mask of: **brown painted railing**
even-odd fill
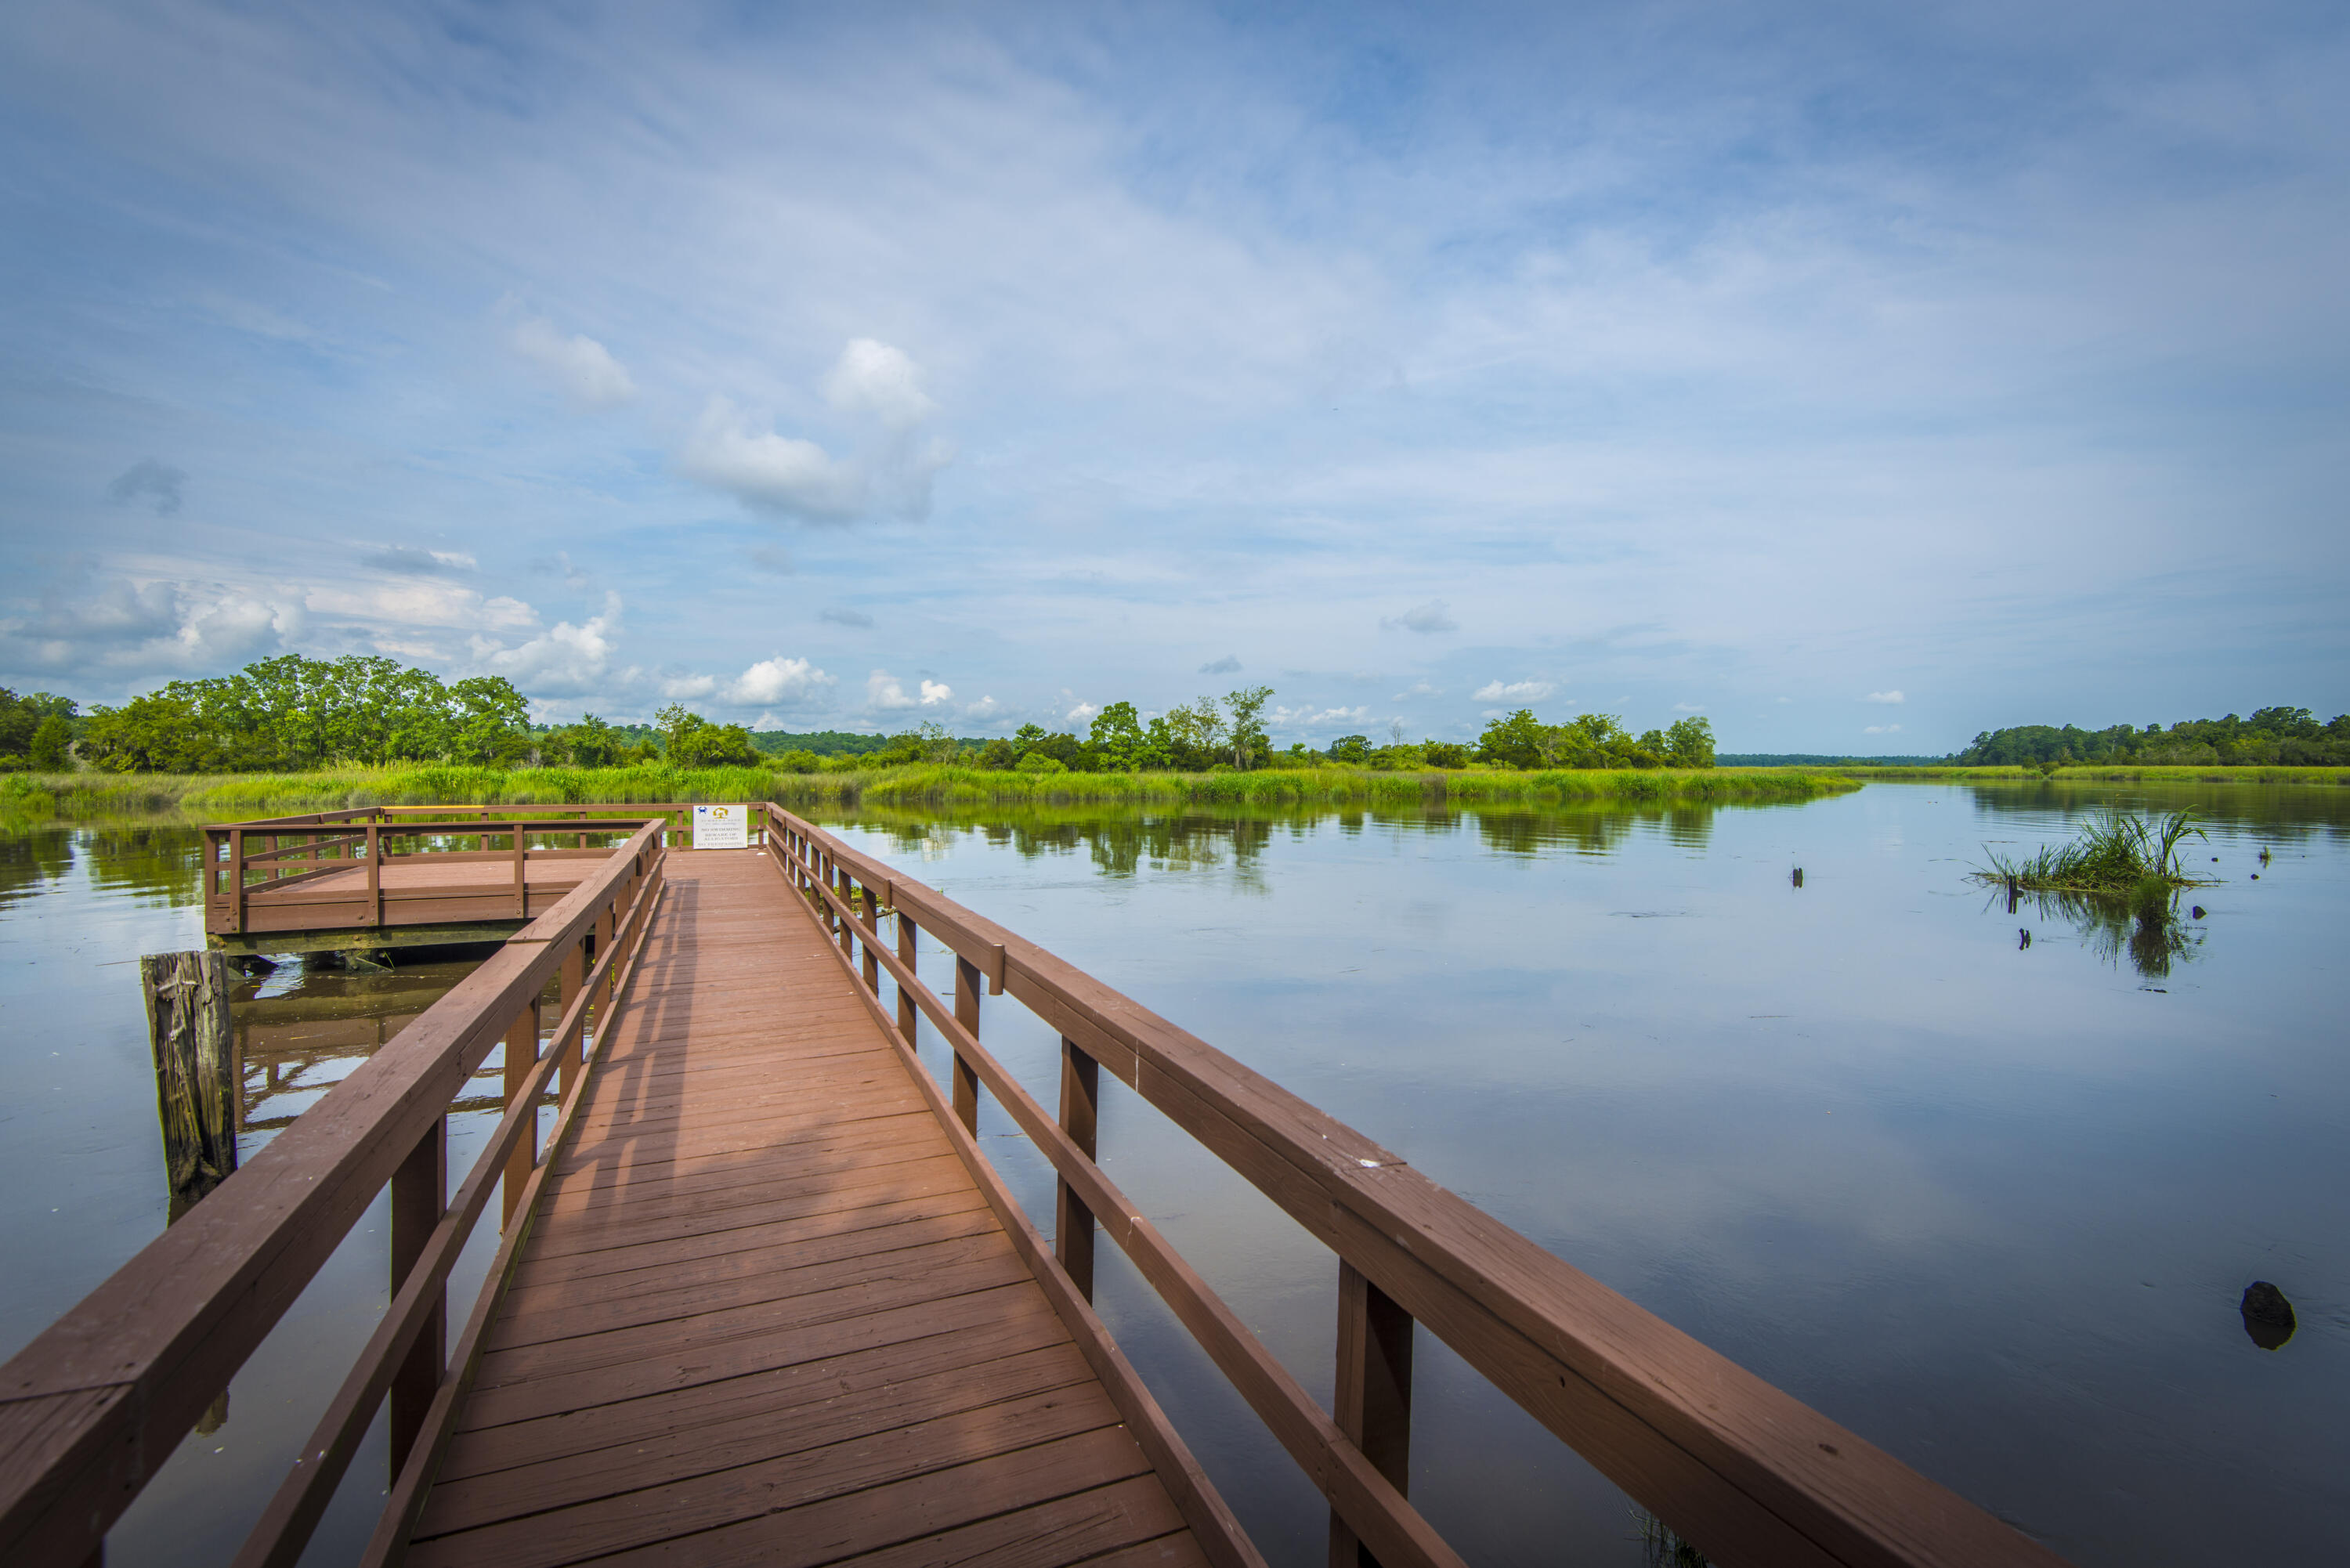
[[[295,1563],[377,1411],[390,1398],[393,1501],[370,1554],[380,1561],[433,1470],[481,1350],[490,1303],[516,1257],[543,1176],[563,1142],[663,888],[665,818],[623,824],[632,834],[591,876],[334,1087],[259,1153],[0,1370],[0,1563],[74,1564],[99,1559],[106,1532],[313,1278],[380,1192],[390,1187],[391,1303],[236,1561],[245,1566]],[[473,1075],[503,1042],[506,1112],[453,1196],[446,1184],[446,1116]],[[451,1354],[446,1354],[446,1282],[463,1245],[501,1183],[506,1229],[482,1299]],[[559,1079],[560,1110],[543,1158],[536,1147],[539,1102],[551,1078]],[[542,1050],[542,1000],[552,984],[558,1020]],[[368,815],[343,812],[308,822],[322,827]]]
[[[988,1088],[1058,1173],[1053,1261],[1069,1284],[1090,1298],[1096,1226],[1121,1248],[1331,1504],[1331,1563],[1451,1564],[1461,1561],[1407,1501],[1412,1326],[1416,1321],[1669,1526],[1718,1562],[1742,1565],[2051,1568],[2061,1558],[1622,1297],[1422,1176],[1397,1156],[1092,977],[773,804],[758,809],[766,850],[836,939],[837,961],[856,977],[938,1110],[976,1132],[980,1085]],[[1336,1409],[1326,1415],[1098,1168],[1094,1146],[1102,1067],[1217,1155],[1338,1256]],[[1020,1001],[1062,1036],[1059,1115],[1050,1116],[978,1041],[983,988]],[[956,955],[952,1010],[915,974],[916,933],[925,930]],[[951,1053],[951,1096],[913,1063],[918,1015],[928,1018]],[[883,972],[896,983],[894,1019],[881,1006]],[[881,935],[883,912],[894,914],[893,941]]]
[[[356,929],[385,924],[381,867],[426,854],[437,863],[499,861],[512,866],[508,905],[492,918],[527,919],[526,862],[604,857],[609,849],[588,847],[588,835],[632,834],[657,816],[665,837],[690,826],[691,805],[652,805],[425,807],[380,806],[206,826],[203,888],[207,931],[235,935],[248,931],[251,895],[285,890],[341,871],[366,870],[368,882]],[[400,850],[398,846],[449,837],[475,841],[475,850]]]

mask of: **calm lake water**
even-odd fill
[[[871,814],[830,824],[866,848],[1084,967],[1370,1135],[1557,1254],[2085,1565],[2328,1561],[2350,1534],[2350,1086],[2339,957],[2350,911],[2350,789],[1879,785],[1799,806],[1501,814],[1076,817],[971,824]],[[0,837],[0,1053],[9,1075],[0,1160],[0,1355],[16,1350],[161,1228],[165,1200],[134,958],[201,941],[192,833],[118,827]],[[381,1214],[370,1216],[232,1389],[225,1425],[185,1443],[111,1541],[114,1563],[214,1562],[232,1550],[384,1303]],[[1411,1495],[1473,1563],[1638,1563],[1638,1523],[1622,1496],[1422,1333],[1418,1346]],[[1247,1187],[1123,1090],[1105,1086],[1102,1161],[1290,1368],[1326,1398],[1334,1334],[1334,1260]],[[2196,807],[2210,831],[2178,941],[2133,944],[2126,929],[1989,896],[1965,876],[1991,848],[2030,851],[2105,804]],[[1102,1311],[1274,1562],[1319,1563],[1324,1508],[1112,1248],[1102,1250]],[[281,968],[244,1008],[251,1147],[464,971],[458,963],[364,977],[315,966]],[[988,1002],[983,1033],[1049,1105],[1055,1041],[1009,998]],[[383,1487],[380,1448],[363,1459],[311,1560],[348,1560]],[[1049,1228],[1047,1168],[992,1109],[988,1149]],[[2254,1345],[2237,1307],[2254,1279],[2281,1287],[2300,1325],[2281,1349]],[[451,1166],[462,1172],[492,1116],[459,1116]],[[469,1301],[488,1248],[482,1241],[458,1282]]]

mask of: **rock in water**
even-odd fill
[[[2248,1335],[2262,1349],[2277,1350],[2293,1337],[2298,1324],[2290,1302],[2277,1287],[2267,1281],[2256,1281],[2245,1290],[2240,1309]]]

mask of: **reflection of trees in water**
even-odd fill
[[[0,835],[0,908],[11,906],[39,892],[45,886],[62,879],[74,867],[74,847],[70,835],[62,830],[42,829],[20,834]]]
[[[1237,888],[1263,891],[1260,857],[1276,835],[1286,834],[1294,842],[1330,828],[1350,837],[1371,832],[1450,834],[1471,819],[1487,848],[1524,856],[1563,849],[1592,854],[1610,854],[1637,826],[1657,827],[1676,846],[1701,850],[1708,845],[1714,814],[1728,807],[1706,803],[1635,806],[1614,802],[1604,806],[1534,811],[1491,811],[1442,807],[1305,807],[1294,810],[1155,813],[1094,809],[1000,811],[983,820],[958,820],[952,814],[867,809],[834,817],[833,824],[886,834],[894,850],[909,857],[935,857],[946,839],[967,834],[1030,859],[1055,854],[1085,854],[1102,875],[1128,878],[1142,871],[1199,873],[1228,869]]]
[[[1539,813],[1472,812],[1485,846],[1508,853],[1528,855],[1562,848],[1586,855],[1611,855],[1638,826],[1659,826],[1669,841],[1680,847],[1701,850],[1708,846],[1714,815],[1722,806],[1687,803],[1665,806],[1627,806],[1617,805],[1587,810]]]
[[[2110,805],[2157,812],[2189,807],[2204,826],[2255,834],[2280,843],[2350,838],[2350,789],[2340,785],[2169,784],[2078,784],[2056,781],[1967,784],[1976,810],[1984,816],[2044,817],[2054,813],[2082,816]]]
[[[201,902],[200,859],[203,841],[201,834],[188,827],[110,825],[88,828],[43,827],[18,834],[0,835],[0,905],[11,904],[63,878],[79,861],[87,869],[92,884],[101,891],[155,897],[176,908]]]
[[[1148,815],[1137,814],[1061,820],[1044,816],[961,825],[937,818],[878,822],[870,814],[846,825],[886,832],[895,850],[910,856],[934,854],[941,840],[960,834],[976,836],[993,847],[1008,848],[1024,859],[1084,854],[1103,876],[1124,879],[1145,870],[1198,875],[1230,868],[1235,887],[1253,893],[1265,890],[1258,857],[1276,832],[1288,826],[1297,835],[1313,825],[1267,816],[1218,817],[1193,815]]]
[[[171,907],[183,907],[202,902],[200,869],[203,841],[201,834],[190,828],[114,826],[88,830],[83,841],[94,886],[108,892],[128,892],[163,898]]]
[[[2180,918],[2181,892],[2137,902],[2128,898],[2053,892],[2025,895],[2040,919],[2061,918],[2073,925],[2085,947],[2116,968],[2126,958],[2136,971],[2147,979],[2168,978],[2174,964],[2191,961],[2205,939]]]

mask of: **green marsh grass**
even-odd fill
[[[51,815],[69,820],[170,815],[213,822],[400,804],[561,805],[767,799],[801,806],[876,805],[919,806],[1109,805],[1252,806],[1343,805],[1543,805],[1583,802],[1794,802],[1861,787],[1835,772],[1789,770],[1492,772],[1477,770],[1387,773],[1345,767],[1205,774],[1024,774],[949,765],[804,774],[750,768],[681,769],[648,765],[626,768],[346,767],[303,774],[222,775],[12,774],[0,810],[36,820]]]
[[[2034,893],[2058,893],[2125,899],[2135,909],[2191,884],[2178,861],[2178,846],[2187,837],[2204,838],[2203,831],[2193,825],[2193,812],[2182,808],[2151,817],[2110,808],[2088,821],[2071,843],[2043,846],[2032,857],[2012,859],[1986,847],[1990,867],[1976,873],[1977,878]]]

